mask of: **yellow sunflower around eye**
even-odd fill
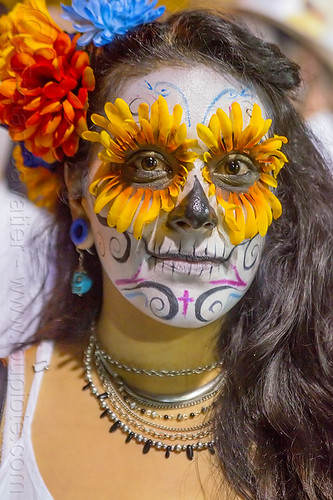
[[[271,126],[271,119],[263,120],[259,105],[254,104],[249,124],[243,130],[243,120],[241,106],[235,101],[231,106],[229,116],[220,108],[211,118],[208,127],[202,124],[197,125],[197,131],[199,138],[208,146],[209,152],[204,153],[204,160],[206,164],[203,170],[203,177],[210,184],[209,191],[210,196],[215,195],[218,203],[225,211],[225,222],[228,228],[230,239],[233,244],[239,244],[245,239],[255,236],[258,232],[261,236],[265,235],[270,224],[281,215],[282,211],[281,203],[270,189],[277,187],[276,177],[287,160],[286,156],[280,150],[282,144],[289,142],[285,136],[276,136],[260,142]],[[229,163],[227,175],[216,175],[213,169],[221,164]],[[238,175],[239,167],[242,163],[249,166],[244,168],[246,175]]]
[[[102,144],[104,148],[98,155],[104,166],[110,165],[110,171],[94,180],[88,189],[96,198],[94,208],[96,214],[108,205],[107,223],[111,227],[115,227],[120,232],[127,230],[133,221],[133,233],[135,238],[140,239],[144,225],[154,221],[161,210],[169,212],[174,208],[176,200],[187,179],[188,167],[199,155],[189,150],[197,145],[197,140],[186,140],[187,132],[186,125],[181,122],[183,111],[181,106],[177,104],[170,116],[166,100],[160,96],[152,105],[149,117],[149,106],[143,102],[138,109],[138,124],[135,120],[126,102],[120,98],[116,99],[115,104],[108,102],[105,106],[106,117],[96,114],[91,115],[93,123],[101,128],[102,132],[86,131],[81,135],[86,140]]]

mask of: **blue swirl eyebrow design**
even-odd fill
[[[234,88],[229,88],[225,89],[221,92],[212,100],[207,109],[203,118],[202,124],[203,123],[204,125],[207,121],[209,115],[210,116],[212,112],[213,107],[215,113],[215,106],[218,101],[223,97],[225,97],[231,100],[233,100],[239,98],[248,98],[250,99],[255,97],[253,93],[249,88],[245,87],[239,91]]]
[[[176,85],[170,82],[164,81],[157,82],[154,87],[145,79],[145,83],[149,91],[151,91],[157,96],[161,95],[163,97],[169,96],[173,89],[175,91],[181,96],[184,112],[185,110],[187,126],[190,127],[191,125],[190,109],[189,108],[188,100],[184,92]]]

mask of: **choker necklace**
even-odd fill
[[[90,389],[91,394],[96,398],[102,411],[100,418],[107,417],[111,424],[108,432],[113,433],[118,429],[126,435],[125,444],[133,440],[142,445],[144,455],[152,448],[163,451],[167,459],[172,452],[178,453],[185,452],[187,459],[192,460],[195,451],[208,450],[211,454],[215,454],[216,439],[209,439],[214,430],[212,419],[205,420],[197,425],[191,425],[187,427],[180,427],[180,422],[188,419],[192,421],[200,415],[206,414],[215,405],[215,399],[221,390],[222,376],[220,375],[204,386],[205,390],[192,391],[186,401],[177,400],[178,395],[173,395],[174,402],[160,401],[159,396],[153,395],[153,401],[146,397],[146,393],[128,387],[121,378],[110,370],[96,345],[96,337],[92,331],[84,359],[86,385],[82,388],[85,390]],[[188,413],[162,414],[156,411],[156,408],[164,408],[171,409],[186,408],[204,402],[208,402],[198,410]],[[93,380],[94,369],[96,369],[99,384],[103,387],[103,392],[99,391]],[[159,422],[163,419],[163,424]]]
[[[96,340],[95,348],[98,355],[107,363],[111,365],[120,370],[139,375],[155,376],[160,377],[171,377],[202,374],[202,373],[211,371],[217,368],[222,366],[222,361],[217,362],[207,365],[203,366],[199,366],[192,369],[188,368],[180,370],[153,370],[141,369],[124,364],[114,359],[109,355],[101,348]],[[94,328],[91,329],[92,333],[94,333]]]
[[[118,384],[119,388],[118,387],[119,392],[123,392],[126,393],[133,398],[140,401],[141,403],[149,405],[158,403],[165,407],[172,406],[172,407],[184,404],[186,405],[191,404],[198,404],[204,400],[204,398],[210,398],[212,394],[216,392],[221,385],[224,376],[221,373],[213,379],[204,385],[191,391],[174,394],[157,394],[150,392],[137,389],[128,384],[120,377],[109,368],[105,362],[104,358],[99,359],[99,352],[95,352],[95,356],[97,360],[97,365],[100,361],[103,364],[105,369],[111,377],[114,382]]]

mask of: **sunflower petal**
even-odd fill
[[[127,203],[130,196],[134,188],[131,186],[129,186],[124,189],[115,197],[114,201],[110,207],[107,217],[107,223],[109,227],[115,227],[124,207]]]
[[[93,114],[91,117],[92,122],[96,125],[107,130],[109,122],[104,116],[97,114]]]
[[[175,183],[172,183],[168,188],[169,192],[172,197],[177,197],[179,195],[180,189],[179,185]]]
[[[213,134],[217,142],[220,140],[221,136],[221,131],[220,122],[218,116],[215,114],[213,114],[210,119],[209,124],[209,128]]]
[[[283,143],[285,143],[284,144],[288,142],[287,138],[283,136],[275,136],[272,138],[270,138],[262,142],[256,146],[252,150],[255,154],[258,150],[261,153],[266,152],[268,153],[281,148]]]
[[[154,142],[157,142],[159,133],[159,105],[158,101],[156,101],[152,104],[151,109],[150,124],[152,128],[154,138]]]
[[[160,191],[161,203],[161,207],[164,211],[169,212],[174,208],[175,204],[173,200],[171,198],[168,189],[165,189]]]
[[[245,238],[245,218],[242,206],[239,197],[240,196],[236,193],[232,193],[232,199],[234,204],[238,206],[239,207],[235,211],[236,224],[238,228],[238,230],[234,235],[235,240],[237,240],[237,244],[241,243]]]
[[[107,192],[100,195],[96,198],[94,206],[94,212],[96,213],[100,213],[103,208],[116,197],[117,197],[124,188],[123,184],[119,184]]]
[[[155,220],[159,213],[161,204],[160,197],[160,191],[154,191],[151,205],[144,218],[145,225],[146,224],[150,223]]]
[[[95,196],[99,195],[103,195],[105,194],[120,183],[120,179],[119,175],[110,174],[100,178],[90,184],[89,188],[89,192]]]
[[[270,207],[266,199],[259,195],[258,189],[256,189],[256,185],[249,187],[249,195],[253,200],[252,204],[255,210],[259,233],[261,236],[265,236],[268,228],[270,224],[269,220],[272,219],[272,215]]]
[[[184,162],[188,163],[192,163],[198,158],[198,154],[191,151],[184,151],[182,152],[177,154],[177,159]]]
[[[158,143],[165,147],[171,129],[172,117],[169,115],[167,101],[160,95],[158,100],[159,106],[159,132]]]
[[[173,109],[172,120],[172,124],[171,133],[172,133],[177,129],[178,129],[181,124],[181,119],[183,114],[183,110],[181,106],[178,104],[176,104]]]
[[[121,212],[117,220],[116,228],[118,232],[123,232],[128,229],[132,222],[135,213],[142,199],[144,193],[144,189],[140,187],[135,193],[127,202]]]
[[[202,124],[198,124],[197,127],[197,133],[199,137],[206,145],[209,149],[217,150],[218,149],[218,145],[217,141],[212,132],[208,127]]]
[[[238,102],[233,102],[231,106],[230,115],[230,120],[232,125],[233,135],[233,139],[234,149],[238,149],[238,144],[241,137],[241,135],[243,127],[243,123],[242,110]]]
[[[247,143],[244,147],[244,148],[249,149],[253,147],[266,135],[268,131],[271,126],[272,120],[268,119],[264,121],[263,122],[262,127],[258,129],[258,131],[257,132],[253,131],[252,133],[252,137],[249,138]]]
[[[115,100],[115,105],[118,110],[120,118],[124,120],[130,120],[134,121],[133,116],[128,105],[123,99],[119,98]]]
[[[203,156],[203,158],[205,163],[209,163],[209,162],[212,158],[211,154],[209,152],[205,152]]]
[[[260,180],[266,184],[274,188],[278,187],[277,186],[277,182],[276,179],[272,176],[268,174],[262,173],[260,175]]]
[[[219,107],[216,113],[219,119],[220,123],[222,139],[224,144],[227,151],[231,151],[233,148],[233,140],[232,125],[231,121],[224,111],[220,108]]]
[[[187,133],[187,129],[185,124],[183,123],[178,127],[176,131],[173,135],[173,143],[174,141],[176,147],[180,146],[178,145],[183,145],[186,147],[191,147],[186,144],[185,141]]]
[[[268,201],[271,207],[273,214],[273,218],[276,219],[280,217],[282,213],[282,206],[280,202],[276,196],[267,188],[263,186],[260,186],[260,189]]]
[[[141,125],[141,120],[144,120],[149,121],[149,108],[148,104],[144,103],[141,103],[138,108],[138,118]]]
[[[258,232],[258,228],[255,216],[255,213],[252,205],[248,199],[245,194],[240,194],[239,197],[246,210],[245,236],[245,239],[249,239],[256,235]]]
[[[134,221],[133,228],[133,235],[136,239],[140,239],[142,234],[143,225],[144,225],[145,216],[149,208],[150,201],[152,197],[152,191],[148,189],[145,190],[144,198],[143,202],[137,215]]]
[[[237,209],[237,205],[235,205],[230,199],[230,195],[227,203],[226,199],[225,201],[222,194],[221,189],[217,189],[216,193],[216,197],[219,204],[219,205],[227,211],[228,210],[233,210]]]

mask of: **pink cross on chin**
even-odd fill
[[[194,301],[194,299],[189,296],[189,292],[188,290],[184,290],[184,293],[182,297],[178,297],[178,300],[183,302],[183,308],[182,315],[186,316],[189,304],[189,303]]]

